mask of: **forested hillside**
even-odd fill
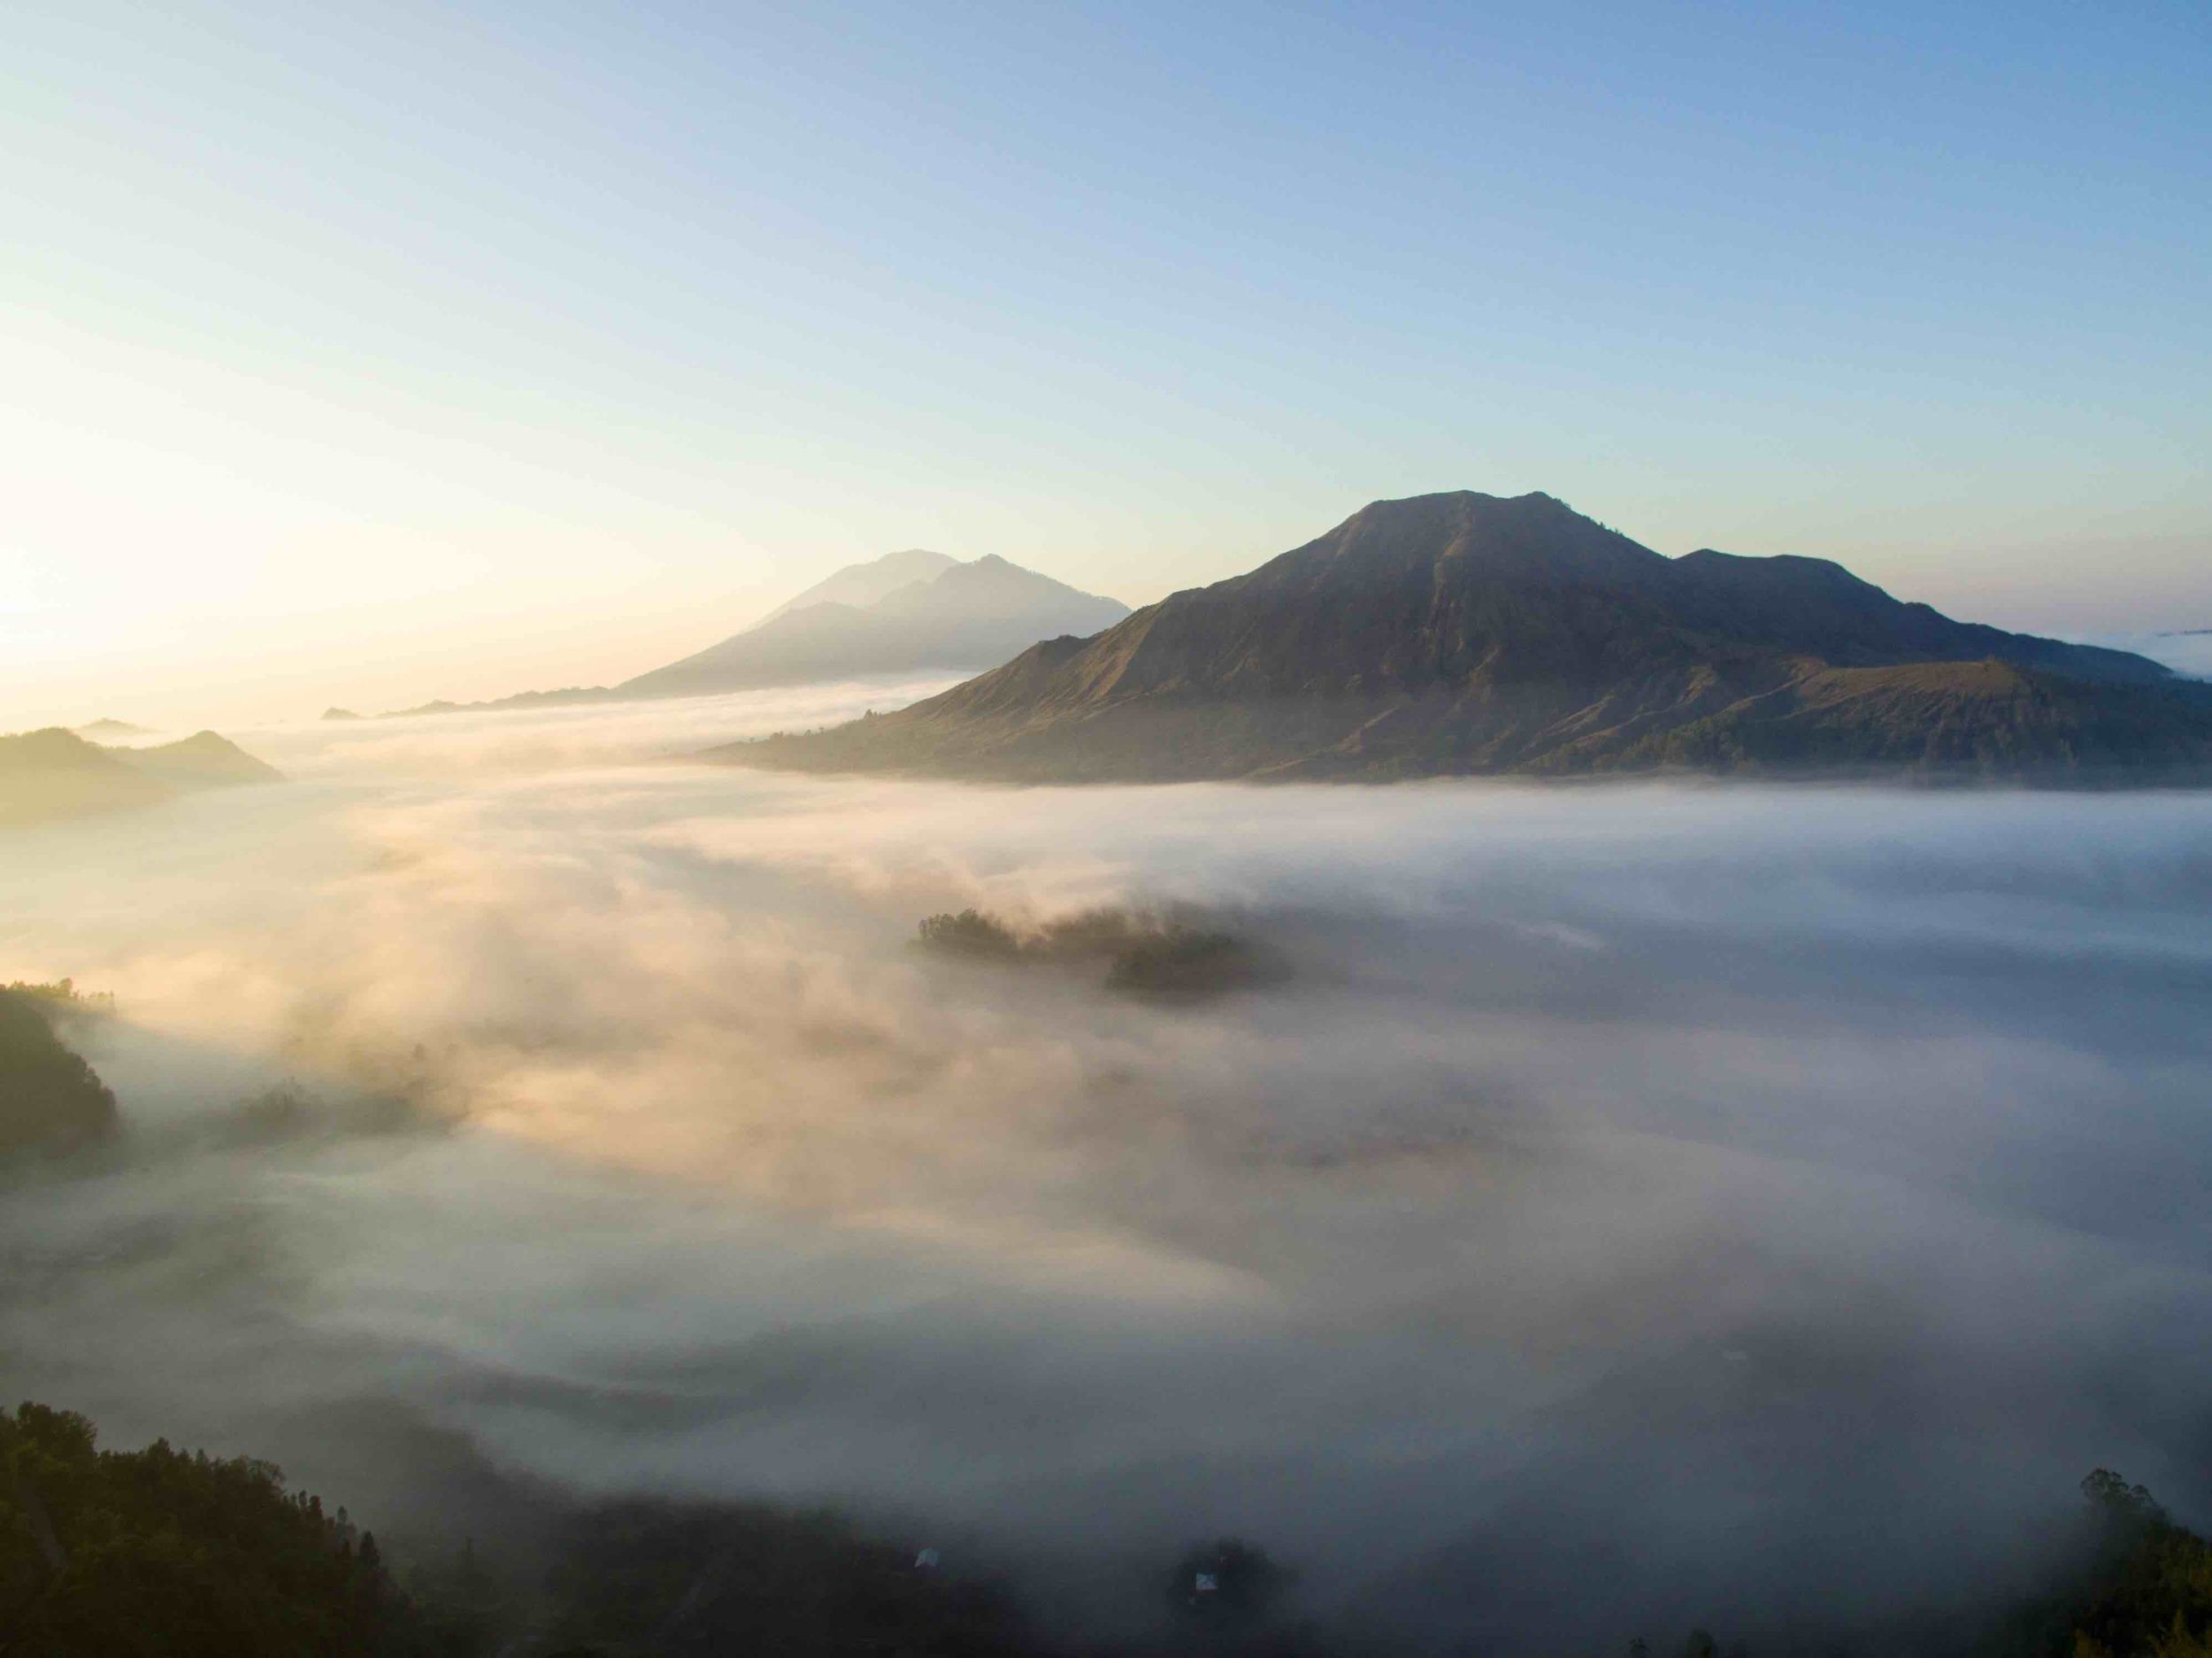
[[[1055,1625],[990,1578],[948,1572],[914,1550],[866,1536],[837,1516],[760,1505],[632,1501],[575,1505],[539,1547],[486,1562],[471,1541],[438,1556],[396,1562],[341,1508],[287,1487],[279,1468],[249,1457],[217,1458],[157,1442],[138,1452],[100,1450],[92,1423],[77,1413],[27,1402],[0,1421],[0,1658],[687,1658],[727,1654],[824,1658],[900,1654],[918,1658],[1122,1658],[1191,1653],[1257,1658],[1322,1658],[1431,1649],[1427,1645],[1379,1640],[1348,1619],[1310,1621],[1294,1616],[1294,1573],[1252,1546],[1227,1539],[1187,1548],[1150,1585],[1150,1634],[1099,1633]],[[1820,1650],[1832,1658],[2212,1658],[2212,1547],[2173,1522],[2142,1487],[2101,1469],[2087,1478],[2078,1563],[2042,1597],[1934,1621],[1916,1620],[1824,1637]],[[1700,1629],[1657,1641],[1624,1631],[1618,1651],[1635,1658],[1709,1658],[1778,1649],[1729,1637]]]
[[[14,985],[0,988],[0,1157],[27,1151],[62,1152],[88,1144],[113,1132],[117,1121],[115,1098],[85,1061],[58,1039],[50,1024],[54,1016],[80,1005],[67,981],[57,986]]]

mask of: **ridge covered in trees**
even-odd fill
[[[803,1658],[896,1654],[928,1658],[1110,1658],[1204,1652],[1225,1658],[1336,1658],[1394,1649],[1363,1630],[1296,1621],[1290,1604],[1297,1574],[1246,1540],[1227,1538],[1192,1546],[1164,1577],[1156,1633],[1110,1639],[1045,1625],[1006,1588],[941,1570],[933,1554],[869,1537],[836,1515],[757,1504],[634,1500],[575,1506],[524,1556],[487,1562],[473,1546],[395,1566],[374,1535],[313,1494],[288,1490],[280,1470],[265,1461],[178,1450],[162,1439],[139,1451],[101,1450],[92,1422],[74,1412],[28,1402],[0,1416],[0,1658],[675,1658],[754,1652]],[[1970,1658],[2212,1658],[2212,1546],[2181,1526],[2140,1486],[2103,1469],[2088,1477],[2075,1565],[2043,1598],[1985,1612],[1970,1629],[1882,1628],[1821,1642],[1833,1658],[1910,1653]],[[1695,1629],[1679,1641],[1623,1640],[1628,1658],[1719,1658],[1768,1650]]]
[[[99,1450],[93,1424],[77,1413],[27,1402],[0,1417],[0,1654],[13,1658],[283,1658],[311,1654],[337,1658],[382,1658],[424,1652],[412,1607],[388,1585],[373,1537],[325,1512],[318,1497],[286,1491],[280,1470],[265,1462],[178,1451],[161,1439],[135,1453]]]
[[[79,995],[70,979],[50,985],[12,984],[0,989],[0,1158],[27,1152],[65,1154],[113,1134],[118,1124],[115,1097],[84,1059],[62,1042],[52,1027],[55,1012],[108,1006],[105,999]]]

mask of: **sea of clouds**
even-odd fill
[[[1770,1627],[1932,1600],[2032,1571],[2081,1473],[2112,1464],[2200,1524],[2212,1520],[2212,796],[1647,785],[1013,789],[787,776],[685,762],[704,743],[896,703],[880,686],[240,733],[296,780],[14,836],[0,860],[0,978],[73,976],[119,1002],[73,1035],[118,1093],[129,1132],[117,1156],[12,1178],[0,1194],[0,1349],[11,1392],[87,1409],[119,1443],[154,1436],[280,1455],[295,1477],[368,1510],[454,1504],[455,1467],[572,1489],[823,1500],[1025,1570],[1066,1598],[1216,1532],[1250,1534],[1297,1566],[1308,1605],[1433,1639],[1538,1651],[1705,1623]],[[1289,963],[1286,980],[1197,1004],[1128,1000],[1082,969],[944,961],[912,946],[921,916],[974,905],[1022,924],[1112,905],[1195,905]]]

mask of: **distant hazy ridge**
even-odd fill
[[[166,745],[133,748],[104,748],[65,729],[51,728],[0,738],[0,827],[147,805],[197,789],[280,780],[280,774],[211,730]]]
[[[757,624],[699,652],[611,686],[526,693],[469,708],[513,708],[700,695],[930,670],[982,668],[1043,639],[1073,632],[1090,633],[1129,615],[1128,607],[1114,600],[1089,595],[994,556],[964,563],[921,549],[844,568],[787,602]],[[437,702],[403,713],[452,712],[462,705]]]

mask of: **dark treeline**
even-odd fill
[[[1201,999],[1249,986],[1281,975],[1283,963],[1248,939],[1195,912],[1099,909],[1022,929],[972,908],[925,917],[918,927],[918,943],[930,951],[982,961],[1105,966],[1104,986],[1123,994],[1168,999]]]
[[[133,1453],[102,1450],[83,1416],[27,1402],[0,1423],[0,1658],[699,1658],[728,1653],[833,1658],[908,1654],[912,1658],[1363,1658],[1389,1650],[1358,1631],[1299,1617],[1294,1570],[1254,1544],[1226,1539],[1164,1555],[1146,1633],[1102,1636],[1068,1627],[1002,1583],[867,1534],[837,1516],[760,1505],[634,1501],[574,1506],[518,1556],[481,1557],[473,1541],[399,1561],[342,1509],[287,1488],[280,1470],[265,1462],[177,1451],[163,1441]],[[2088,1478],[2074,1565],[2043,1597],[1985,1611],[1942,1632],[1892,1625],[1779,1648],[1726,1640],[1701,1628],[1665,1640],[1629,1634],[1615,1650],[1633,1658],[1719,1658],[1816,1651],[1824,1658],[2212,1658],[2212,1547],[2173,1522],[2147,1492],[2101,1469]],[[1429,1648],[1481,1652],[1479,1629]]]

